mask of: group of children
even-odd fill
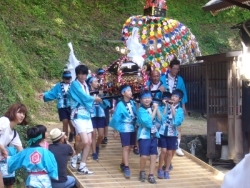
[[[172,91],[172,95],[168,92],[162,92],[161,102],[153,100],[152,92],[145,90],[140,93],[140,101],[138,104],[133,100],[132,91],[129,85],[122,85],[120,88],[121,98],[116,101],[117,103],[111,120],[109,124],[114,130],[114,137],[120,136],[122,148],[122,161],[120,165],[120,169],[124,174],[125,178],[130,178],[129,159],[131,148],[138,145],[139,149],[141,170],[139,175],[141,182],[146,180],[145,168],[147,156],[150,156],[150,171],[148,177],[149,183],[156,183],[153,175],[156,163],[156,159],[158,154],[157,147],[161,148],[161,153],[159,157],[159,165],[157,177],[161,179],[169,179],[169,172],[172,168],[171,161],[178,146],[177,138],[178,134],[177,127],[180,126],[184,118],[184,113],[181,107],[180,102],[183,97],[183,90],[176,89]],[[76,169],[79,152],[82,153],[81,161],[79,166],[77,172],[81,174],[92,174],[93,172],[88,169],[86,165],[86,161],[91,148],[92,148],[92,157],[95,161],[99,159],[100,145],[103,141],[107,122],[107,114],[104,112],[112,106],[112,102],[99,98],[104,94],[99,89],[101,82],[100,76],[104,72],[100,68],[95,76],[88,76],[88,68],[84,65],[79,65],[76,69],[76,79],[71,82],[66,82],[71,79],[70,72],[63,72],[63,82],[56,85],[51,91],[43,93],[44,102],[58,98],[58,108],[62,106],[67,109],[58,109],[60,120],[64,118],[73,124],[76,135],[80,136],[76,141],[75,145],[76,153],[71,159],[71,168]],[[66,83],[70,86],[65,87]],[[71,135],[73,129],[71,127]]]
[[[183,97],[183,92],[178,89],[174,90],[169,97],[169,93],[163,93],[162,99],[161,103],[153,101],[152,93],[146,89],[140,93],[140,103],[136,104],[132,99],[132,91],[129,85],[122,85],[119,92],[122,94],[122,98],[116,107],[112,118],[109,125],[114,129],[114,137],[116,138],[119,132],[122,146],[122,162],[120,165],[120,169],[124,174],[125,178],[130,178],[129,155],[131,147],[136,144],[135,135],[137,131],[137,136],[140,158],[140,170],[139,179],[143,182],[147,179],[150,183],[155,184],[154,172],[156,163],[156,158],[158,154],[157,147],[161,147],[161,152],[159,160],[159,165],[157,175],[158,179],[169,179],[169,172],[172,168],[171,161],[178,146],[177,138],[178,134],[177,127],[179,127],[184,119],[184,114],[183,110],[180,106],[180,102]],[[147,178],[146,178],[145,167],[148,156],[150,156],[150,170]],[[138,128],[136,131],[136,124]]]
[[[161,100],[155,101],[150,91],[146,90],[142,90],[140,94],[139,101],[135,102],[132,95],[132,88],[128,85],[122,85],[120,88],[121,98],[116,101],[116,106],[111,120],[109,124],[114,130],[114,137],[117,138],[119,132],[122,148],[122,160],[120,165],[120,169],[124,174],[124,178],[130,178],[129,155],[132,147],[138,145],[140,157],[140,170],[139,179],[143,182],[147,179],[150,183],[155,184],[154,172],[158,153],[156,148],[161,147],[161,153],[159,157],[159,164],[157,177],[161,179],[169,179],[169,171],[173,168],[171,162],[178,145],[177,138],[178,134],[177,127],[179,127],[184,119],[184,112],[179,103],[183,97],[183,92],[176,88],[171,94],[168,92],[162,92]],[[71,82],[71,75],[69,71],[65,71],[62,76],[64,81],[59,83],[49,91],[39,95],[47,102],[56,99],[58,100],[58,111],[60,120],[63,122],[63,130],[68,136],[68,123],[70,127],[69,139],[71,142],[76,134],[79,138],[75,137],[75,151],[70,161],[71,168],[76,169],[79,174],[92,174],[93,172],[88,169],[86,163],[91,147],[92,149],[92,158],[98,161],[100,149],[100,144],[103,142],[107,123],[107,114],[105,110],[109,110],[112,105],[110,101],[101,99],[103,93],[99,90],[100,82],[98,76],[88,76],[88,68],[84,65],[80,65],[75,68],[76,75],[76,79]],[[10,158],[8,164],[8,168],[10,173],[23,165],[29,173],[29,177],[27,181],[28,186],[42,182],[49,188],[50,178],[57,179],[57,164],[54,157],[48,151],[48,143],[45,141],[46,137],[46,127],[40,125],[30,129],[27,134],[29,141],[29,147]],[[145,170],[147,157],[150,156],[150,167],[148,177],[146,175]],[[78,153],[82,154],[79,167],[77,169]],[[33,175],[39,175],[40,181],[34,179]],[[28,158],[31,154],[33,157]],[[34,161],[28,162],[32,159]]]

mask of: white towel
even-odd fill
[[[216,145],[221,145],[221,138],[222,132],[216,132],[216,136],[215,137],[216,141]]]

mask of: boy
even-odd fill
[[[150,155],[150,171],[148,177],[148,182],[154,184],[156,183],[154,176],[153,177],[156,162],[157,148],[157,138],[159,138],[158,127],[159,129],[157,122],[161,121],[161,116],[160,112],[158,108],[158,104],[154,103],[151,108],[152,97],[151,93],[148,91],[143,91],[140,96],[140,101],[141,105],[138,111],[137,116],[138,114],[137,124],[139,124],[138,134],[137,137],[139,145],[140,161],[140,173],[139,178],[141,182],[144,182],[146,178],[145,168],[148,155],[149,157]]]
[[[71,122],[70,121],[70,117],[71,111],[70,106],[70,102],[67,96],[71,85],[70,83],[72,78],[71,75],[70,71],[64,71],[62,75],[62,77],[63,81],[56,84],[51,90],[44,93],[39,94],[39,98],[43,98],[44,102],[45,102],[51,101],[57,99],[57,105],[60,122],[61,120],[63,124],[63,131],[68,137],[68,126],[69,124],[70,128],[69,142],[72,142],[74,137],[74,128]]]
[[[132,91],[130,86],[128,85],[122,85],[120,88],[120,92],[122,95],[122,99],[118,103],[116,107],[113,115],[109,125],[114,129],[114,138],[117,138],[118,134],[119,131],[121,140],[122,148],[122,162],[120,165],[120,170],[124,173],[124,177],[127,179],[130,178],[130,172],[128,159],[130,152],[131,146],[135,145],[135,141],[136,137],[135,132],[136,108],[136,106],[132,100],[131,101],[132,95]]]
[[[177,127],[181,126],[182,123],[184,119],[184,112],[182,108],[181,108],[179,104],[183,96],[183,92],[181,90],[177,89],[173,91],[171,96],[171,100],[167,101],[163,100],[163,102],[165,106],[163,113],[163,123],[160,128],[159,133],[160,134],[159,145],[161,148],[161,154],[159,159],[158,178],[161,179],[169,179],[169,170],[173,154],[178,147],[178,134]],[[162,169],[163,162],[165,157],[166,157],[166,167],[164,171]]]
[[[79,65],[75,68],[76,76],[76,80],[72,82],[69,92],[69,96],[71,100],[71,107],[72,111],[71,114],[71,119],[76,131],[76,133],[80,135],[81,141],[75,144],[76,149],[76,153],[71,159],[71,168],[76,169],[77,165],[77,155],[83,150],[81,162],[79,167],[77,171],[80,174],[93,174],[93,172],[89,171],[86,165],[86,161],[89,153],[92,141],[92,136],[93,128],[90,115],[91,110],[94,102],[102,102],[101,98],[97,96],[95,97],[90,96],[88,87],[85,81],[87,77],[88,73],[88,67],[84,65]]]
[[[104,128],[106,124],[105,109],[110,105],[108,100],[103,100],[103,103],[94,103],[91,112],[91,118],[94,130],[92,134],[92,149],[93,153],[92,156],[93,160],[94,160],[98,161],[99,151],[99,147],[104,137]],[[87,84],[89,85],[90,91],[90,95],[93,96],[98,96],[92,92],[98,91],[99,86],[98,79],[99,78],[94,77],[90,77],[89,79],[88,77]],[[98,130],[98,138],[96,143],[96,133]],[[101,94],[101,91],[99,90],[99,94]]]

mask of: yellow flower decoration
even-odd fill
[[[154,36],[154,32],[152,30],[150,33],[150,36]]]
[[[141,37],[142,39],[146,39],[146,35],[142,35]]]
[[[168,28],[168,26],[164,26],[164,29],[167,30]]]
[[[155,68],[156,71],[160,71],[160,69],[159,68]]]
[[[165,62],[161,65],[165,68],[168,67],[168,63],[166,62]]]

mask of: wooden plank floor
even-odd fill
[[[119,139],[115,140],[113,138],[112,133],[110,130],[108,140],[108,145],[100,148],[99,162],[93,161],[90,157],[87,163],[88,169],[95,173],[91,175],[82,175],[78,174],[74,171],[68,167],[68,172],[76,178],[78,187],[81,188],[126,188],[138,188],[142,187],[147,188],[153,187],[170,188],[219,188],[222,183],[222,181],[224,174],[215,169],[207,164],[194,157],[185,151],[185,157],[179,157],[177,156],[173,158],[173,165],[174,169],[170,173],[171,179],[167,180],[163,179],[163,180],[156,178],[157,184],[153,185],[147,182],[141,183],[138,179],[140,169],[139,164],[139,156],[135,155],[131,150],[130,159],[131,179],[125,179],[123,175],[118,168],[121,161],[121,145]],[[156,165],[155,175],[157,175],[158,162]],[[148,160],[146,173],[148,174],[149,164]]]

